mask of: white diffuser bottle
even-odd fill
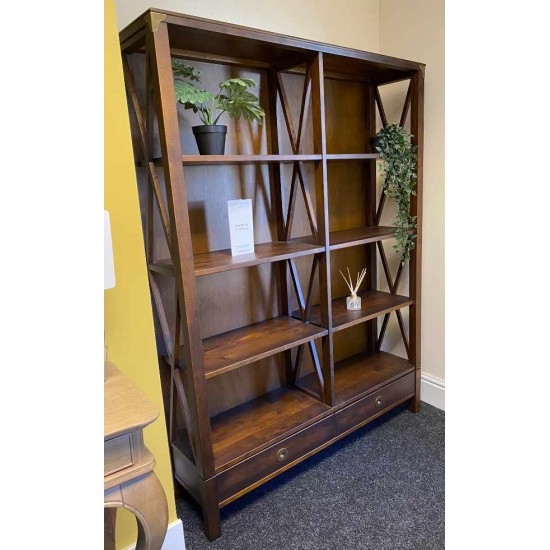
[[[361,297],[358,297],[356,293],[352,293],[352,295],[347,297],[346,300],[346,305],[348,310],[360,310],[361,308]]]
[[[357,296],[357,292],[366,274],[367,271],[365,267],[359,274],[358,272],[356,283],[354,284],[348,267],[347,269],[349,280],[340,270],[340,272],[346,283],[351,293],[351,295],[346,298],[346,304],[347,310],[361,310],[361,297]]]

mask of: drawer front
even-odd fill
[[[318,447],[335,436],[334,416],[332,415],[307,428],[271,447],[222,472],[216,476],[219,500],[220,503],[272,473],[283,468],[290,463]]]
[[[130,466],[133,464],[132,457],[132,451],[131,438],[130,434],[125,434],[111,439],[104,442],[104,476],[107,476]]]
[[[338,411],[335,415],[337,433],[340,434],[355,427],[369,419],[371,417],[387,409],[405,397],[412,396],[415,391],[415,373],[412,372],[391,383],[379,390]]]

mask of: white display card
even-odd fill
[[[232,256],[254,253],[254,239],[253,224],[252,199],[246,199],[242,200],[228,200],[228,215],[230,231],[231,249]]]

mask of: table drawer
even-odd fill
[[[104,442],[104,476],[107,476],[130,466],[133,464],[132,455],[132,451],[131,434],[125,434],[111,439]]]
[[[379,390],[338,411],[335,415],[337,433],[340,434],[358,426],[379,413],[390,408],[399,401],[414,394],[415,390],[415,373],[412,372],[391,383]]]
[[[217,485],[220,504],[232,496],[285,466],[318,447],[335,436],[334,416],[332,415],[307,428],[228,469],[217,475]]]

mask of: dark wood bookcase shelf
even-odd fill
[[[238,406],[211,419],[211,423],[213,435],[213,443],[216,471],[220,471],[234,465],[237,461],[245,459],[273,443],[291,435],[331,411],[329,407],[294,387],[286,386],[267,393],[251,401]],[[256,429],[252,434],[249,430],[238,429],[252,424]]]
[[[280,261],[321,252],[325,249],[318,245],[296,241],[276,242],[255,245],[255,253],[232,256],[230,249],[223,250],[194,255],[194,272],[197,277],[273,262]],[[161,259],[149,264],[149,270],[167,275],[174,275],[174,269],[171,259]]]
[[[366,244],[393,238],[394,234],[394,228],[381,226],[371,226],[333,232],[329,234],[330,249],[334,250]],[[313,237],[303,237],[295,240],[298,242],[302,242],[306,244],[313,244]]]
[[[209,166],[218,165],[222,166],[231,165],[258,164],[262,164],[279,163],[286,164],[298,162],[309,162],[322,160],[322,155],[318,154],[297,154],[281,155],[259,154],[245,154],[241,155],[182,155],[182,164],[185,166]],[[151,161],[156,166],[162,166],[163,158],[157,157]],[[350,158],[363,157],[363,155],[343,155]],[[144,161],[139,161],[137,164],[143,167],[147,165]],[[342,155],[335,155],[339,157]]]
[[[304,155],[211,155],[207,156],[203,155],[185,155],[182,157],[183,165],[221,165],[244,164],[288,163],[319,161],[323,157],[320,155]]]
[[[282,316],[211,337],[203,340],[205,378],[208,379],[245,365],[258,361],[264,358],[300,345],[327,334],[327,330],[292,318]]]
[[[370,153],[366,154],[365,153],[361,154],[327,154],[325,158],[329,161],[338,161],[359,160],[379,160],[380,158],[379,154],[374,154]]]
[[[293,386],[283,386],[233,408],[211,418],[211,425],[214,460],[216,473],[221,472],[259,452],[275,443],[296,433],[330,414],[331,408]],[[193,456],[185,429],[179,433],[173,445],[189,459]],[[257,428],[253,434],[242,428],[253,424]]]
[[[277,163],[288,164],[298,162],[310,162],[323,160],[323,156],[319,154],[277,155],[260,155],[251,154],[247,155],[182,155],[182,164],[185,166],[206,166],[219,165],[262,164]],[[365,153],[361,154],[325,154],[326,161],[350,161],[379,160],[380,156],[378,154]],[[156,157],[151,161],[157,166],[162,166],[162,158]],[[138,164],[143,167],[146,165],[144,161],[139,161]]]
[[[146,255],[159,354],[160,370],[175,480],[202,506],[205,534],[211,541],[222,534],[219,509],[405,401],[414,413],[420,407],[420,321],[424,64],[150,8],[120,33],[123,67],[130,114]],[[370,149],[369,138],[389,122],[383,104],[385,84],[408,82],[400,124],[407,127],[418,150],[417,192],[411,201],[411,215],[417,216],[417,244],[406,267],[390,256],[394,227],[379,225],[385,202],[375,178],[379,156]],[[176,105],[171,60],[176,58],[198,65],[212,83],[243,74],[257,81],[266,118],[264,125],[227,119],[227,155],[198,156],[191,128],[198,121],[190,111]],[[232,257],[228,248],[227,200],[252,197],[256,243],[253,254]],[[361,291],[362,310],[348,312],[339,269],[355,271],[368,268]],[[384,339],[391,315],[397,318],[407,358],[384,352]],[[379,289],[382,274],[389,292]]]
[[[352,311],[346,309],[346,297],[338,298],[332,300],[332,331],[336,332],[381,316],[401,308],[407,307],[412,305],[413,301],[407,297],[380,291],[362,291],[357,294],[362,298],[362,310]],[[310,310],[308,321],[321,326],[322,322],[320,305],[313,305]],[[301,319],[300,311],[295,311],[293,314],[295,318]]]
[[[334,372],[335,382],[335,407],[340,408],[380,389],[384,386],[414,371],[415,367],[403,358],[384,352],[380,351],[372,353],[365,352],[357,354],[336,363]],[[313,391],[315,390],[315,380],[313,375],[309,375],[300,381],[300,385]]]

